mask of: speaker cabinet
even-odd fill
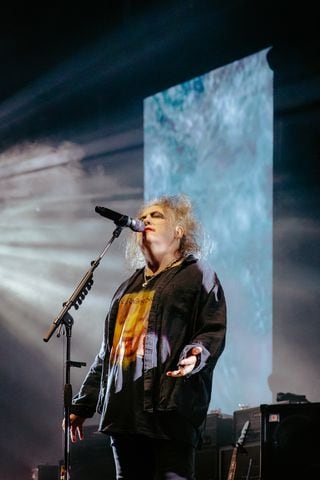
[[[248,454],[242,453],[238,454],[236,480],[244,479],[249,480],[310,480],[320,477],[320,403],[290,403],[286,402],[268,405],[263,404],[257,407],[234,412],[234,443],[238,439],[244,423],[249,419],[250,425],[246,437],[244,446]],[[226,480],[232,452],[232,447],[220,449],[219,460],[219,480]]]
[[[251,423],[245,437],[245,443],[248,444],[256,443],[260,442],[261,426],[261,410],[259,405],[258,407],[248,408],[235,411],[233,416],[234,420],[233,425],[233,442],[235,445],[239,437],[243,427],[247,420]]]
[[[218,469],[219,455],[218,447],[210,445],[210,446],[207,445],[196,451],[195,462],[195,472],[197,480],[218,480],[218,475],[219,467]]]
[[[59,466],[57,465],[38,465],[38,467],[34,469],[33,468],[33,472],[32,479],[37,480],[58,480],[59,478]]]
[[[261,405],[261,480],[306,480],[320,478],[320,442],[319,438],[320,428],[320,403],[281,403],[269,405]]]
[[[84,440],[73,443],[70,446],[71,478],[77,480],[100,480],[106,478],[115,479],[115,470],[112,451],[109,436],[102,434],[97,431],[98,427],[89,425],[84,427]]]
[[[230,416],[226,416],[216,413],[209,413],[207,416],[205,430],[203,436],[203,443],[200,449],[196,450],[195,463],[196,480],[218,480],[219,470],[219,447],[232,444],[233,418]]]

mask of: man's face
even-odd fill
[[[155,254],[160,254],[175,253],[179,247],[180,240],[177,236],[173,213],[170,209],[165,209],[159,205],[153,205],[146,208],[139,217],[145,224],[145,231],[139,234],[138,239],[139,245],[143,252],[147,249],[148,250]]]

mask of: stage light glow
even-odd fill
[[[2,206],[1,224],[0,265],[2,306],[1,311],[2,325],[15,336],[23,336],[26,342],[44,352],[48,362],[56,350],[42,344],[41,340],[47,328],[59,312],[63,301],[67,300],[81,277],[90,266],[90,261],[96,258],[110,238],[114,224],[98,217],[94,212],[94,204],[100,201],[112,208],[115,196],[117,208],[131,213],[135,196],[141,196],[141,189],[126,187],[126,195],[122,195],[122,200],[117,200],[118,193],[124,189],[116,178],[100,166],[86,171],[81,163],[86,155],[93,153],[108,156],[108,149],[115,154],[120,146],[124,147],[124,140],[134,141],[130,132],[109,139],[90,141],[88,148],[65,141],[58,145],[40,144],[23,144],[0,155],[0,198]],[[103,321],[108,304],[117,283],[126,273],[124,254],[125,231],[118,245],[114,246],[107,259],[105,271],[95,271],[95,277],[101,280],[96,282],[82,309],[75,315],[80,318],[78,326],[81,336],[76,349],[88,351],[91,357],[100,336]],[[104,282],[110,274],[115,282]],[[86,319],[90,311],[90,329]]]

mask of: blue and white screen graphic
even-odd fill
[[[226,348],[216,367],[210,409],[230,414],[242,406],[254,406],[272,401],[268,383],[272,365],[272,237],[273,75],[265,58],[268,51],[264,50],[144,99],[144,193],[146,201],[164,194],[186,194],[192,199],[197,217],[204,228],[204,256],[217,273],[225,291],[228,313],[228,328]]]

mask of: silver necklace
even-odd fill
[[[146,267],[144,268],[143,273],[143,280],[142,286],[143,288],[147,286],[150,281],[161,273],[171,268],[183,258],[183,256],[182,256],[177,259],[176,259],[168,265],[162,270],[156,274],[149,276],[146,275]]]

